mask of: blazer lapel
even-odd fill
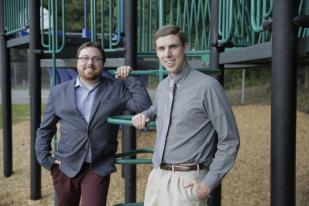
[[[76,100],[75,85],[76,79],[72,81],[67,88],[66,97],[67,95],[67,102],[68,100],[67,104],[70,105],[72,105],[75,112],[77,116],[81,118],[86,125],[87,123],[85,119],[84,119],[82,115],[78,109],[77,105]]]

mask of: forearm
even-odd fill
[[[220,84],[217,81],[212,83],[205,93],[204,99],[205,105],[206,110],[213,127],[217,134],[218,140],[216,146],[216,151],[211,162],[209,166],[209,172],[205,177],[203,181],[212,191],[221,182],[224,177],[230,170],[233,166],[235,162],[239,147],[240,143],[238,129],[236,123],[235,118],[227,98]]]
[[[39,129],[37,132],[37,136],[35,146],[36,152],[36,156],[39,163],[39,164],[47,169],[50,169],[53,165],[55,160],[51,155],[51,146],[52,134],[45,134],[44,136],[42,129]]]
[[[220,115],[214,117],[211,121],[217,132],[218,138],[218,142],[216,146],[216,151],[213,159],[209,167],[209,171],[204,179],[204,183],[212,189],[214,189],[221,182],[223,178],[231,169],[234,165],[239,148],[240,143],[239,138],[238,130],[235,122],[233,116],[230,116],[228,112],[227,113]]]
[[[50,93],[46,107],[44,114],[44,117],[40,126],[36,133],[36,138],[35,147],[37,159],[40,165],[41,165],[47,169],[50,169],[54,163],[55,159],[51,156],[51,142],[53,137],[57,130],[57,129],[56,125],[58,121],[58,117],[55,114],[55,112],[52,101],[53,99],[53,90],[51,90]]]
[[[211,191],[215,189],[222,181],[223,179],[233,166],[235,162],[237,152],[233,154],[228,154],[228,153],[217,150],[217,151],[214,158],[212,162],[209,166],[209,170],[205,177],[204,176],[203,181],[207,187],[209,187]]]

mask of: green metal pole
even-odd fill
[[[90,5],[91,9],[91,40],[92,42],[96,42],[96,0],[91,0],[91,7]]]

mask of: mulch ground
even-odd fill
[[[237,106],[233,107],[239,128],[241,140],[241,146],[235,167],[225,178],[223,183],[222,206],[265,206],[269,205],[270,199],[270,139],[270,107],[267,105],[248,105],[246,106]],[[14,173],[11,177],[5,178],[1,173],[0,180],[0,206],[21,206],[25,205],[38,206],[44,205],[45,206],[53,205],[53,189],[49,172],[43,169],[42,172],[42,200],[34,201],[29,200],[30,171],[29,130],[30,125],[28,120],[27,121],[14,125],[13,134],[13,145]],[[297,112],[297,131],[296,192],[297,206],[309,206],[309,126],[309,114]],[[124,183],[121,177],[120,167],[118,167],[118,172],[113,174],[112,176],[108,199],[108,205],[112,205],[123,201],[124,197]],[[142,201],[148,174],[151,169],[150,165],[138,166],[137,173],[138,178],[137,193],[137,197],[138,201]],[[141,132],[137,131],[137,137],[138,147],[153,147],[155,132]],[[0,130],[0,171],[3,172],[3,145],[2,130]]]

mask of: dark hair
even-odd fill
[[[181,28],[175,25],[164,25],[155,33],[154,37],[154,41],[153,43],[155,48],[156,46],[156,40],[161,37],[164,37],[170,35],[176,35],[178,37],[182,44],[183,45],[188,42],[187,35],[186,33],[181,31]]]
[[[105,63],[106,59],[106,55],[104,50],[98,42],[87,42],[83,43],[78,49],[77,52],[76,57],[79,58],[80,51],[83,49],[90,47],[96,48],[101,52],[102,58],[103,63]]]

